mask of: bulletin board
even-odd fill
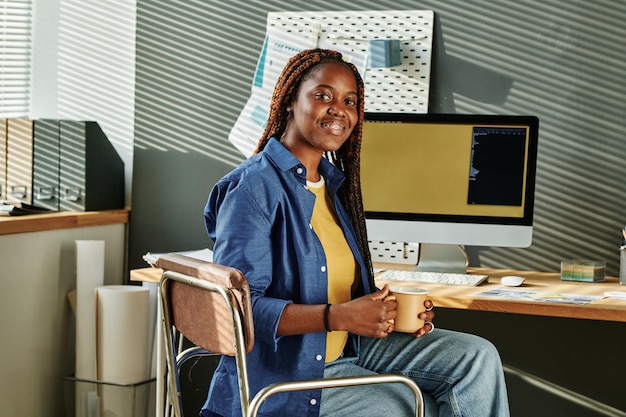
[[[267,26],[278,28],[285,32],[300,32],[310,30],[312,25],[317,24],[320,29],[318,47],[342,46],[364,54],[368,54],[368,41],[378,39],[396,39],[400,40],[402,61],[399,66],[383,68],[367,68],[364,79],[366,85],[365,110],[369,112],[395,112],[428,113],[428,106],[434,19],[434,12],[430,10],[382,10],[378,11],[278,12],[268,14]]]

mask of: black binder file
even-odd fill
[[[55,211],[60,209],[59,199],[60,131],[60,122],[57,120],[35,120],[33,128],[33,205]]]
[[[60,120],[60,210],[87,211],[124,208],[124,163],[96,121],[72,121]]]

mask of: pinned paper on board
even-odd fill
[[[251,94],[229,135],[229,139],[245,157],[249,157],[253,153],[266,125],[272,95],[277,78],[290,57],[303,50],[313,48],[317,45],[317,33],[287,34],[275,29],[268,28],[262,50],[257,65],[251,88]]]

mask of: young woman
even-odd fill
[[[499,356],[494,346],[480,337],[433,328],[432,302],[425,302],[428,311],[419,315],[427,324],[414,334],[392,332],[397,304],[389,297],[389,288],[375,288],[368,246],[359,180],[359,161],[364,105],[364,84],[356,68],[335,51],[318,49],[299,52],[287,64],[277,82],[265,131],[254,155],[218,182],[211,192],[205,210],[205,222],[209,236],[214,240],[214,261],[237,268],[245,274],[251,287],[255,330],[255,347],[248,357],[251,394],[274,382],[348,375],[399,373],[413,377],[428,398],[428,408],[441,416],[509,416],[507,395]],[[412,393],[398,384],[298,392],[271,397],[262,407],[263,416],[345,416],[414,415]],[[214,375],[202,416],[238,416],[240,412],[234,358],[223,357]]]

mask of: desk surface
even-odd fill
[[[476,293],[497,288],[504,288],[500,283],[500,277],[507,275],[518,275],[527,278],[523,285],[516,288],[544,292],[570,293],[601,296],[608,291],[626,291],[626,286],[620,285],[617,278],[609,277],[606,281],[598,283],[591,283],[560,281],[560,273],[554,273],[481,268],[469,267],[467,273],[484,274],[489,275],[489,282],[476,287],[472,286],[444,285],[393,282],[394,285],[410,285],[422,287],[428,289],[430,298],[437,307],[532,315],[585,319],[626,322],[626,300],[606,298],[583,305],[579,305],[529,301],[474,297]],[[158,282],[162,271],[157,268],[143,268],[130,271],[130,277],[132,281]],[[395,269],[401,269],[401,265],[377,264],[375,267]]]
[[[568,293],[601,296],[608,291],[626,291],[626,286],[620,285],[617,278],[609,277],[604,282],[592,283],[564,281],[560,280],[560,273],[481,268],[469,267],[467,273],[489,275],[489,282],[478,286],[441,285],[417,283],[406,283],[394,282],[393,285],[409,285],[422,287],[429,290],[429,296],[438,307],[545,316],[614,321],[626,322],[626,300],[605,298],[583,305],[566,304],[538,301],[531,301],[475,297],[477,293],[496,288],[509,288],[500,284],[500,278],[505,275],[518,275],[526,278],[524,284],[516,289],[542,292],[557,293]],[[381,268],[400,269],[400,265],[376,264]],[[382,285],[382,280],[376,282]]]

